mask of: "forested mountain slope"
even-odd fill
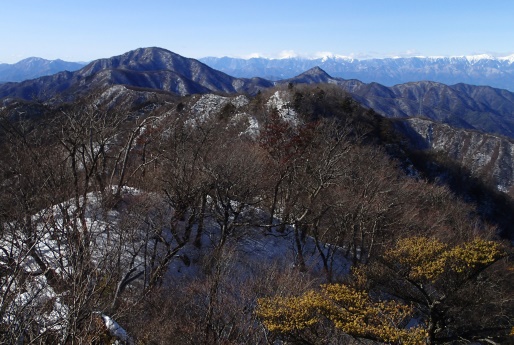
[[[484,118],[499,132],[509,130],[511,94],[496,89],[419,83],[394,88],[333,78],[318,67],[276,84],[263,80],[236,79],[197,62],[158,48],[148,48],[93,62],[81,70],[1,87],[0,130],[0,343],[111,343],[115,341],[190,344],[267,344],[274,342],[345,345],[352,339],[381,343],[438,344],[453,342],[508,343],[514,324],[512,249],[514,207],[510,198],[509,140],[476,131]],[[461,129],[411,116],[422,114],[437,119],[449,112]]]
[[[357,101],[383,115],[390,117],[403,117],[422,116],[457,127],[473,129],[514,137],[514,95],[508,91],[485,86],[476,86],[463,84],[449,85],[433,82],[423,81],[401,84],[389,87],[375,83],[367,84],[357,80],[334,78],[318,67],[303,72],[293,78],[275,82],[258,78],[246,79],[233,77],[211,68],[197,60],[186,58],[166,50],[158,48],[141,48],[122,55],[94,61],[77,72],[62,72],[54,75],[17,83],[7,83],[0,86],[0,98],[21,98],[27,100],[47,101],[58,96],[61,99],[71,100],[78,95],[87,93],[90,88],[104,88],[115,85],[121,85],[132,88],[160,90],[180,95],[197,94],[212,92],[233,94],[242,93],[253,95],[276,84],[300,84],[327,83],[336,84],[351,94]]]
[[[0,97],[21,98],[27,100],[39,100],[46,101],[57,96],[70,100],[80,94],[86,93],[92,88],[102,88],[112,85],[123,85],[131,87],[162,90],[182,95],[211,92],[234,93],[240,92],[255,93],[262,88],[272,86],[271,82],[259,78],[247,79],[234,78],[211,68],[194,59],[189,59],[160,48],[141,48],[122,55],[106,59],[95,60],[80,70],[73,72],[61,72],[54,75],[16,83],[7,83],[0,85]]]
[[[351,337],[381,342],[440,343],[456,340],[506,342],[513,325],[512,266],[508,260],[510,247],[498,241],[498,234],[509,235],[512,212],[505,212],[503,221],[490,215],[491,210],[508,210],[509,204],[496,207],[497,198],[487,197],[490,208],[474,201],[469,190],[458,191],[441,179],[434,183],[422,176],[407,141],[391,120],[361,106],[337,85],[287,85],[262,91],[255,96],[203,94],[180,97],[175,94],[116,86],[95,90],[71,102],[11,102],[3,108],[0,120],[0,249],[0,284],[3,294],[0,338],[5,342],[109,342],[122,339],[105,321],[112,315],[130,336],[123,341],[192,344],[242,343],[263,344],[273,341],[300,341],[321,344],[345,344]],[[294,313],[295,306],[303,306],[307,314]],[[386,304],[375,296],[392,296]],[[483,185],[482,196],[492,192]],[[349,272],[349,264],[361,270]],[[405,327],[416,319],[417,327]],[[430,292],[429,299],[418,298]],[[355,313],[344,313],[350,306]]]

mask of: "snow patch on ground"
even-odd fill
[[[259,124],[256,118],[245,111],[245,107],[249,104],[250,100],[246,96],[242,95],[235,97],[225,97],[213,94],[207,94],[199,97],[191,107],[193,119],[187,121],[190,125],[200,124],[214,117],[223,113],[225,107],[232,105],[235,109],[235,113],[231,114],[229,125],[236,125],[246,121],[249,127],[240,134],[255,137],[259,134]]]
[[[133,339],[129,336],[125,329],[122,328],[117,322],[107,315],[101,314],[101,317],[104,323],[104,324],[108,331],[111,336],[116,338],[129,345],[135,344],[134,343]]]
[[[256,138],[259,134],[260,132],[260,128],[259,123],[255,116],[253,116],[247,113],[236,113],[231,120],[231,123],[235,125],[236,124],[245,121],[249,124],[245,131],[240,134],[242,135],[247,135],[252,138]]]
[[[298,115],[290,104],[289,95],[286,91],[276,91],[269,99],[266,105],[267,105],[268,109],[276,109],[278,112],[281,119],[295,126],[299,125],[300,121]]]
[[[220,113],[226,105],[231,104],[238,109],[245,106],[249,103],[249,99],[245,96],[241,95],[234,98],[230,97],[225,97],[213,94],[205,94],[200,97],[194,104],[192,107],[192,111],[197,121],[203,122],[210,118],[214,115]]]
[[[70,308],[62,300],[69,291],[56,292],[47,280],[46,274],[36,262],[36,257],[46,265],[47,271],[51,270],[59,277],[69,277],[75,273],[68,260],[74,255],[70,249],[69,242],[76,228],[82,229],[82,223],[78,220],[77,205],[72,199],[39,212],[31,217],[31,230],[25,233],[25,225],[12,222],[3,224],[5,232],[0,242],[1,255],[0,262],[7,267],[13,267],[16,271],[10,278],[9,284],[3,284],[1,288],[2,294],[8,293],[15,296],[2,317],[6,321],[20,320],[19,310],[23,310],[27,315],[31,314],[42,330],[59,330],[65,328]],[[120,212],[113,210],[105,211],[100,193],[88,193],[86,199],[80,199],[78,206],[85,208],[84,225],[91,235],[92,261],[98,267],[107,268],[112,260],[118,261],[128,269],[142,270],[144,262],[137,252],[144,240],[144,236],[131,236],[120,225]],[[122,195],[139,195],[140,191],[130,188],[123,188]],[[112,248],[119,248],[119,256],[114,255]],[[25,275],[27,279],[19,279]]]
[[[493,56],[486,54],[478,54],[480,55],[475,55],[465,56],[464,58],[471,64],[477,63],[478,62],[482,60],[493,60],[494,58]]]
[[[91,247],[95,247],[92,259],[98,267],[104,270],[108,269],[110,261],[122,262],[121,268],[127,271],[134,269],[140,272],[146,268],[140,251],[148,235],[140,228],[129,229],[123,226],[121,211],[109,209],[105,210],[100,193],[88,193],[85,205],[85,217],[88,230],[93,233]],[[292,268],[300,263],[300,257],[293,227],[289,226],[281,230],[265,228],[244,226],[236,229],[237,233],[230,237],[225,247],[230,254],[229,264],[234,268],[234,274],[248,274],[253,270],[263,270],[274,265],[287,265]],[[63,301],[69,291],[55,292],[42,274],[34,275],[30,281],[25,282],[23,287],[16,287],[18,280],[13,280],[11,291],[19,291],[9,310],[1,317],[20,323],[19,310],[29,310],[33,313],[39,313],[38,320],[41,329],[50,329],[58,331],[65,328],[70,308]],[[62,236],[69,235],[68,224],[71,220],[62,214],[75,215],[76,205],[72,199],[42,211],[32,217],[37,230],[35,251],[56,273],[65,275],[74,274],[66,258],[70,257],[69,250]],[[201,263],[219,248],[221,232],[219,226],[215,220],[209,217],[205,221],[201,249],[190,242],[179,251],[169,265],[165,281],[170,284],[197,277],[203,273]],[[313,238],[307,237],[301,245],[304,262],[307,270],[320,276],[325,268],[332,271],[332,277],[340,277],[348,273],[350,265],[344,256],[344,251],[340,248],[320,243],[319,247],[326,255],[330,253],[330,261],[327,268]],[[11,224],[13,237],[3,237],[0,248],[13,252],[15,257],[20,256],[18,265],[27,273],[35,273],[40,269],[24,246],[25,239],[22,234],[16,233],[16,224]],[[102,319],[111,335],[130,344],[130,338],[126,331],[110,317],[102,314]],[[132,188],[124,188],[122,195],[126,203],[137,202],[138,197],[152,197],[152,195]],[[169,218],[173,211],[169,209],[164,216]],[[140,278],[129,284],[142,284]],[[250,209],[251,214],[261,211]],[[196,224],[192,231],[197,229]]]
[[[105,91],[103,92],[99,98],[100,100],[104,100],[112,97],[112,96],[122,92],[127,89],[126,88],[126,87],[122,85],[115,85],[111,87],[110,87]]]

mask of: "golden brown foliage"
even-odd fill
[[[256,313],[270,332],[289,335],[315,326],[324,322],[328,321],[332,327],[341,332],[358,338],[371,339],[390,343],[413,344],[422,344],[425,337],[425,332],[421,327],[405,328],[405,323],[411,318],[412,310],[409,306],[393,301],[376,301],[366,292],[344,284],[328,284],[321,286],[321,290],[311,290],[297,297],[276,297],[259,299]]]
[[[426,327],[428,335],[427,339],[429,344],[456,339],[476,339],[482,337],[494,337],[499,340],[507,334],[512,326],[511,315],[509,311],[512,300],[504,282],[508,277],[503,278],[499,272],[493,266],[508,254],[499,242],[477,238],[455,245],[450,244],[433,237],[415,236],[398,240],[393,248],[386,251],[382,256],[379,263],[367,269],[368,275],[378,291],[385,292],[412,304],[418,312],[420,320]]]
[[[375,297],[384,295],[379,286],[373,295],[363,289],[367,284],[366,269],[353,269],[354,284],[326,284],[315,290],[311,289],[298,296],[278,296],[259,299],[256,313],[268,331],[282,339],[300,339],[322,344],[329,343],[326,339],[319,339],[330,334],[348,335],[357,338],[366,339],[395,344],[416,344],[435,343],[438,338],[450,336],[444,332],[444,325],[449,326],[457,332],[460,326],[454,327],[448,323],[452,320],[449,313],[455,310],[464,311],[457,304],[466,290],[484,269],[503,258],[506,254],[499,243],[478,238],[458,245],[450,245],[436,238],[417,236],[398,240],[395,246],[384,253],[382,259],[392,270],[385,279],[397,282],[399,290],[391,292],[400,300],[387,299],[382,300]],[[415,317],[419,319],[420,326],[407,328],[408,321]]]
[[[451,248],[446,244],[435,238],[419,237],[411,237],[399,240],[396,246],[385,253],[384,258],[387,262],[394,263],[398,269],[405,273],[408,278],[415,281],[435,281],[444,273],[450,271],[458,273],[464,273],[477,267],[490,265],[505,255],[497,242],[484,240],[478,238],[474,240],[455,247]]]

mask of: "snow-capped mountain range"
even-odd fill
[[[347,79],[357,79],[366,83],[375,82],[388,86],[409,82],[420,81],[432,81],[439,82],[449,85],[460,83],[476,85],[485,85],[514,91],[514,54],[502,57],[496,57],[487,54],[446,57],[438,56],[426,57],[422,56],[361,59],[345,56],[326,53],[313,58],[300,57],[294,54],[287,54],[280,58],[268,58],[257,56],[249,58],[219,57],[206,57],[199,60],[209,66],[234,77],[243,78],[259,77],[271,80],[280,80],[293,77],[311,68],[318,66],[332,76]],[[31,57],[14,64],[0,64],[0,82],[16,82],[56,73],[64,70],[75,71],[85,66],[85,63],[56,60],[46,60],[41,58]]]
[[[199,60],[211,67],[236,77],[261,77],[273,80],[278,80],[293,77],[317,65],[332,76],[347,79],[357,79],[366,83],[375,82],[388,86],[415,81],[435,81],[450,85],[460,83],[476,85],[485,85],[514,91],[514,55],[502,57],[495,57],[488,55],[480,55],[453,57],[407,57],[360,59],[328,54],[322,57],[312,59],[297,57],[290,57],[278,59],[272,59],[257,57],[248,59],[225,57],[207,57]]]
[[[263,78],[238,78],[212,68],[197,60],[184,57],[162,48],[153,47],[137,49],[118,56],[96,60],[76,72],[63,72],[17,83],[0,84],[0,99],[9,100],[19,99],[48,101],[53,97],[70,101],[93,90],[103,90],[110,87],[123,85],[134,90],[159,90],[183,96],[194,94],[216,93],[223,94],[236,94],[240,93],[252,95],[277,85],[300,84],[316,84],[321,83],[337,85],[362,104],[387,117],[403,117],[422,116],[461,128],[474,129],[508,136],[514,139],[514,93],[506,90],[487,86],[475,86],[461,83],[452,85],[428,81],[410,82],[389,87],[376,83],[367,83],[354,79],[335,77],[319,67],[310,68],[293,77],[274,82]],[[312,60],[262,60],[265,61],[289,61],[306,62]],[[487,61],[476,59],[475,67]],[[388,71],[384,68],[375,68],[376,73]],[[340,60],[327,58],[326,63]],[[466,58],[469,64],[474,59]],[[369,72],[371,68],[362,70]],[[411,65],[415,60],[409,60]]]

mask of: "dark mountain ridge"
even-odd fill
[[[403,117],[422,116],[436,121],[450,124],[457,127],[474,129],[514,137],[514,94],[505,90],[495,89],[491,87],[459,84],[450,86],[433,82],[422,81],[398,85],[388,88],[376,84],[362,85],[348,89],[356,99],[365,105],[388,117]]]
[[[376,83],[365,83],[356,79],[349,80],[338,78],[333,78],[320,68],[315,67],[295,77],[276,82],[280,84],[304,84],[327,83],[337,85],[350,94],[355,100],[364,105],[387,117],[395,118],[424,117],[439,122],[446,123],[459,128],[472,129],[498,134],[514,138],[514,93],[501,89],[497,89],[487,86],[478,86],[463,84],[449,85],[428,81],[423,81],[401,84],[389,87]]]
[[[326,83],[330,83],[334,81],[332,77],[322,69],[320,67],[316,66],[302,73],[295,77],[286,80],[290,83],[303,84],[311,84]]]
[[[235,78],[213,69],[194,59],[189,59],[160,48],[140,48],[122,55],[94,61],[78,71],[72,72],[61,72],[54,75],[16,83],[7,83],[0,86],[0,98],[13,97],[27,99],[37,99],[45,101],[57,96],[66,99],[70,99],[93,88],[105,88],[109,86],[121,84],[133,87],[163,90],[180,95],[209,92],[224,93],[257,93],[260,89],[272,86],[273,83],[259,78],[247,79]]]
[[[179,95],[184,95],[210,92],[228,94],[240,93],[255,94],[259,91],[277,84],[309,84],[328,83],[338,85],[360,103],[387,117],[423,117],[461,128],[474,129],[503,135],[514,138],[514,94],[508,91],[485,86],[476,86],[464,84],[447,85],[428,81],[413,82],[389,87],[376,83],[367,84],[358,80],[334,78],[319,67],[315,67],[300,74],[293,78],[275,82],[259,78],[247,79],[235,78],[224,73],[213,69],[195,59],[186,58],[162,48],[140,48],[118,56],[94,61],[76,72],[61,72],[53,75],[17,83],[7,83],[0,86],[0,98],[21,98],[27,100],[36,99],[44,102],[57,96],[65,100],[69,100],[94,88],[103,89],[116,85],[124,85],[129,87],[164,91]]]

